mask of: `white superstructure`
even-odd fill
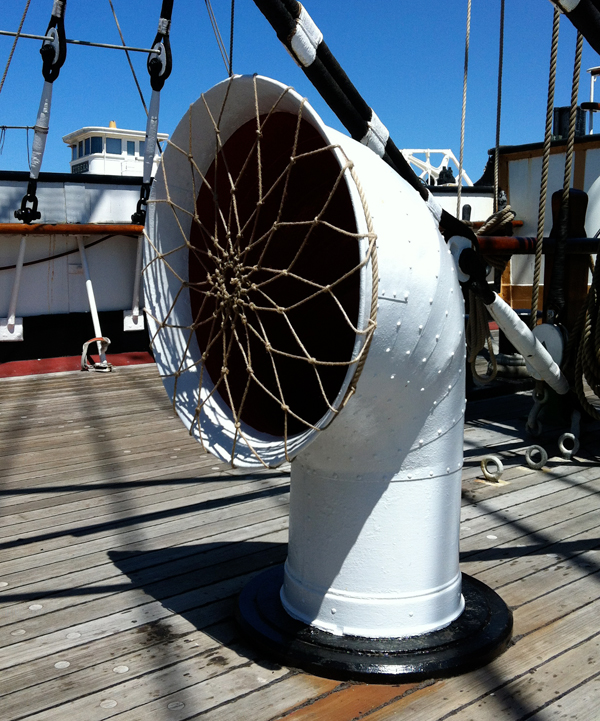
[[[145,145],[145,131],[116,128],[116,123],[111,120],[109,127],[91,126],[82,128],[63,137],[63,141],[71,148],[71,157],[70,166],[72,174],[94,174],[124,176],[142,176]],[[157,150],[152,173],[154,176],[160,155]],[[158,133],[158,142],[167,140],[168,134]]]

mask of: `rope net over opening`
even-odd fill
[[[376,304],[371,295],[377,289],[375,243],[369,213],[351,162],[327,140],[309,105],[290,89],[276,83],[277,95],[265,105],[264,78],[235,77],[219,86],[218,103],[212,90],[192,106],[170,141],[150,203],[150,221],[146,230],[145,284],[156,358],[176,408],[195,436],[216,455],[238,465],[275,465],[291,458],[317,432],[333,420],[353,391],[365,360],[375,323]],[[268,81],[268,96],[273,96],[274,81]],[[204,136],[198,139],[199,122]]]

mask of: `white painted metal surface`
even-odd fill
[[[57,235],[32,235],[28,237],[24,258],[25,263],[51,257],[50,261],[24,266],[21,277],[17,310],[19,317],[84,312],[89,310],[82,270],[75,236]],[[37,194],[43,223],[130,223],[139,197],[139,183],[124,184],[89,182],[66,182],[62,174],[56,182],[45,178],[39,182]],[[134,286],[137,237],[114,236],[96,245],[87,252],[92,277],[109,277],[110,281],[95,289],[98,311],[116,311],[131,310]],[[0,180],[0,223],[14,223],[13,211],[19,207],[27,186],[26,175],[23,181]],[[0,267],[17,265],[21,242],[21,234],[0,236]],[[0,270],[0,318],[7,318],[14,285],[15,270]],[[70,251],[71,255],[55,257]],[[100,226],[98,238],[103,236]]]
[[[327,130],[330,140],[340,144],[353,161],[364,190],[378,238],[378,260],[380,272],[378,323],[357,391],[337,420],[293,462],[290,511],[290,542],[282,600],[289,614],[333,633],[378,637],[421,634],[449,624],[463,609],[458,561],[458,532],[464,401],[463,301],[451,256],[422,199],[377,157],[335,131]]]
[[[323,432],[312,431],[292,440],[292,452],[298,455],[292,465],[289,553],[281,599],[290,615],[333,633],[375,637],[415,635],[443,627],[459,616],[463,608],[458,557],[458,544],[464,401],[464,365],[463,302],[452,258],[423,200],[369,149],[324,126],[307,105],[303,114],[331,143],[339,145],[353,162],[365,194],[377,235],[380,276],[378,323],[356,393],[333,423]],[[181,326],[161,332],[155,355],[163,376],[189,364],[191,369],[180,377],[176,399],[179,414],[189,428],[197,396],[199,349],[181,330],[191,322],[190,303],[183,290],[169,324]],[[180,287],[175,276],[187,277],[187,252],[169,254],[169,272],[162,263],[153,263],[145,280],[152,313],[158,315],[172,304]],[[252,78],[235,78],[220,131],[223,141],[239,126],[255,114]],[[230,456],[233,420],[229,409],[215,397],[203,439],[208,448],[219,457]],[[166,153],[164,160],[171,196],[177,204],[189,195],[189,166],[184,155]],[[204,133],[200,101],[192,109],[192,151],[200,169],[209,167],[215,143]],[[162,252],[168,252],[172,228],[164,202],[151,204],[148,227],[151,240]],[[269,106],[284,88],[277,82],[259,78],[259,100]],[[281,440],[254,435],[276,463],[281,461]],[[172,139],[185,149],[190,119],[186,115]],[[205,95],[205,102],[219,109],[225,86],[221,84]],[[361,317],[368,312],[369,274],[363,275]],[[289,92],[284,109],[295,114],[301,98]],[[362,205],[353,202],[358,228],[365,227]],[[160,181],[153,190],[155,202],[165,197]],[[252,460],[235,450],[236,462],[250,466]],[[345,178],[354,202],[357,190],[350,177]],[[166,388],[173,395],[173,379],[164,377]],[[146,247],[146,263],[154,255]]]
[[[569,391],[569,383],[548,351],[536,336],[511,308],[511,307],[496,294],[494,302],[486,306],[491,315],[508,339],[525,359],[529,369],[535,371],[534,377],[542,379],[554,390],[559,394],[564,395]]]
[[[71,172],[75,174],[96,174],[141,177],[144,173],[144,143],[146,136],[146,131],[117,128],[114,124],[109,127],[101,126],[87,126],[66,135],[62,139],[71,149],[72,158],[70,162]],[[156,147],[151,165],[151,175],[155,174],[160,155]],[[116,151],[106,143],[112,140],[120,141],[120,150]],[[163,133],[157,133],[156,137],[162,142],[166,142],[168,135]],[[96,139],[98,147],[91,146],[91,138]],[[155,109],[150,107],[151,115]]]
[[[32,146],[31,171],[31,177],[37,179],[39,175],[46,143],[49,125],[53,84],[47,81],[44,84],[36,121],[34,138]]]

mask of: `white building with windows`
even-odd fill
[[[84,127],[63,137],[63,141],[71,148],[71,158],[70,165],[72,174],[92,174],[122,176],[142,176],[145,145],[145,131],[129,130],[117,128],[116,123],[112,120],[108,127]],[[155,175],[157,164],[160,156],[157,148],[155,155],[152,175]],[[168,134],[158,133],[158,143],[168,140]]]

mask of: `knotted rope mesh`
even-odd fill
[[[157,262],[169,276],[177,275],[179,289],[161,318],[152,316],[156,325],[153,344],[165,330],[177,328],[184,340],[180,359],[170,371],[175,383],[174,400],[180,376],[194,367],[198,373],[198,400],[191,429],[202,439],[207,406],[216,395],[228,406],[234,427],[229,457],[233,465],[238,444],[244,444],[263,465],[268,465],[253,439],[255,432],[283,439],[285,459],[292,460],[288,439],[303,432],[320,430],[337,415],[354,390],[365,362],[376,319],[377,266],[375,241],[370,214],[351,161],[306,119],[305,101],[299,102],[297,114],[279,111],[286,89],[267,112],[262,111],[256,78],[254,82],[255,115],[224,139],[220,128],[227,109],[229,89],[217,113],[203,98],[203,108],[211,119],[214,153],[208,167],[202,167],[192,152],[192,107],[189,113],[189,147],[181,147],[170,140],[168,153],[176,153],[189,164],[189,201],[187,209],[172,199],[167,162],[160,167],[166,198],[149,202],[165,205],[159,211],[172,213],[179,236],[166,251],[146,232],[149,253],[145,273]],[[193,322],[188,327],[178,325],[176,307],[181,294],[188,293]],[[355,183],[366,223],[366,232],[359,232],[347,183]],[[365,271],[370,274],[372,292],[366,319],[361,311],[361,284]],[[188,253],[188,276],[178,274],[171,264],[172,253]],[[197,342],[201,355],[190,361],[188,351]]]

